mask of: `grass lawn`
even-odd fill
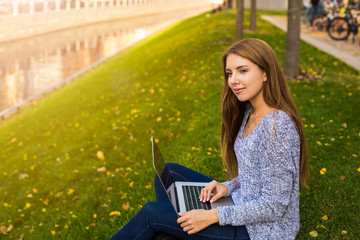
[[[223,83],[221,64],[222,54],[233,41],[235,25],[235,11],[208,16],[204,14],[178,23],[137,44],[80,77],[75,81],[24,108],[9,119],[2,122],[0,128],[0,239],[60,239],[108,239],[131,218],[146,202],[155,200],[150,136],[155,136],[166,160],[182,164],[220,180],[226,180],[220,156],[220,128],[221,94]],[[301,189],[301,228],[297,239],[311,239],[317,234],[319,239],[360,239],[360,155],[359,150],[360,140],[360,81],[359,72],[330,56],[303,42],[301,46],[301,69],[321,78],[316,81],[294,81],[289,84],[305,124],[311,160],[311,176],[310,189]],[[286,37],[285,33],[259,18],[257,23],[258,31],[254,33],[246,31],[244,36],[260,38],[268,42],[275,50],[282,65],[284,61]],[[245,22],[246,29],[250,22]]]

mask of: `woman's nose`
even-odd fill
[[[239,79],[237,75],[235,74],[231,74],[229,77],[229,84],[234,85],[238,84],[239,83]]]

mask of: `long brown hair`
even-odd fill
[[[228,48],[223,57],[224,85],[222,96],[222,117],[221,140],[221,148],[223,161],[227,169],[228,175],[232,178],[237,176],[238,165],[236,156],[234,150],[234,143],[244,117],[244,113],[249,103],[248,101],[244,102],[240,102],[230,88],[228,84],[228,75],[226,72],[226,62],[227,58],[230,54],[234,54],[250,60],[261,68],[266,73],[267,79],[263,86],[263,97],[267,105],[278,110],[286,112],[292,119],[297,129],[300,139],[300,184],[307,187],[307,182],[309,175],[308,154],[304,128],[294,101],[289,90],[285,76],[281,68],[278,60],[272,48],[265,42],[259,39],[249,38],[240,41]]]

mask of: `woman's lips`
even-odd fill
[[[238,94],[244,91],[246,89],[244,88],[233,88],[234,93],[237,94]]]

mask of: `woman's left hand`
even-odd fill
[[[216,209],[206,210],[201,209],[198,209],[190,211],[183,213],[179,213],[180,217],[177,221],[183,229],[183,230],[189,234],[193,234],[198,232],[204,229],[212,224],[219,222],[217,211]]]

